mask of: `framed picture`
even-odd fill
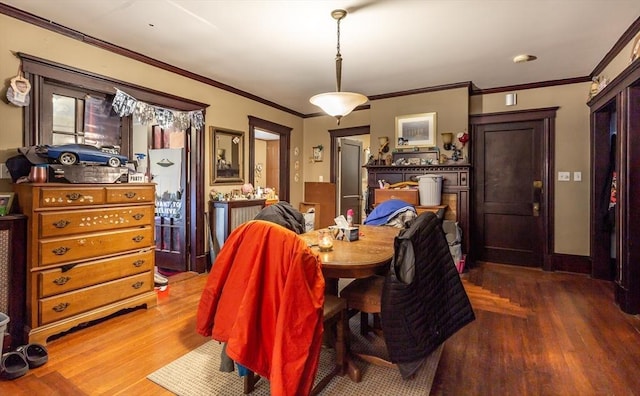
[[[436,112],[426,113],[396,116],[396,144],[398,148],[407,147],[432,147],[436,145]]]
[[[319,162],[323,161],[323,147],[321,146],[314,146],[313,149],[313,159],[315,162]]]
[[[4,216],[5,215],[10,214],[11,209],[14,197],[14,193],[12,192],[0,192],[0,216]]]

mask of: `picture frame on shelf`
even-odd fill
[[[436,112],[424,113],[397,116],[395,121],[396,129],[396,144],[398,148],[413,147],[432,147],[436,145]]]
[[[313,149],[313,161],[316,162],[322,162],[323,160],[323,147],[321,146],[314,146]]]
[[[11,192],[0,192],[0,216],[2,216],[10,214],[14,198],[15,193]]]

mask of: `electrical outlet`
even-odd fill
[[[558,181],[570,181],[570,172],[558,172]]]
[[[576,181],[582,181],[582,175],[580,171],[574,171],[573,174],[573,180]]]

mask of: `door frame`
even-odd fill
[[[365,125],[363,126],[359,126],[337,129],[328,130],[330,137],[330,182],[336,184],[336,195],[335,199],[336,209],[340,206],[339,204],[341,191],[337,182],[338,177],[337,172],[337,163],[339,156],[338,152],[339,148],[338,139],[343,138],[347,138],[353,136],[366,135],[370,135],[370,125]],[[363,208],[362,201],[362,196],[360,199],[361,204],[359,209],[361,214]]]
[[[364,126],[360,126],[338,129],[334,129],[328,130],[330,137],[330,181],[335,183],[337,179],[337,170],[336,161],[338,157],[338,139],[344,137],[356,136],[361,135],[370,135],[370,128],[369,124]]]
[[[545,108],[519,111],[470,115],[469,118],[472,142],[476,141],[475,137],[478,133],[478,127],[482,125],[508,123],[527,121],[543,121],[542,152],[542,183],[546,188],[542,195],[542,204],[544,209],[542,213],[542,233],[541,237],[542,245],[542,269],[546,271],[554,271],[555,267],[552,257],[554,249],[554,209],[553,205],[554,197],[555,151],[555,121],[556,113],[559,107]],[[483,179],[472,170],[474,183],[484,183]],[[470,160],[473,165],[473,150],[470,150]],[[475,218],[472,213],[470,220],[475,223]],[[472,194],[478,193],[474,187]],[[479,226],[474,224],[471,228]]]
[[[255,186],[255,129],[257,128],[280,136],[280,170],[279,175],[280,189],[277,193],[280,200],[289,202],[290,198],[290,136],[293,128],[282,125],[252,116],[248,116],[249,124],[249,155],[248,182]]]

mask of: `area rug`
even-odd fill
[[[199,347],[149,375],[148,379],[179,396],[235,396],[243,394],[243,379],[236,374],[219,372],[221,344],[215,341],[209,341]],[[348,376],[335,376],[319,395],[325,396],[336,395],[419,396],[429,395],[442,350],[441,346],[427,360],[415,377],[409,380],[403,380],[397,369],[372,365],[354,357],[354,362],[362,371],[362,382],[353,383]],[[332,367],[334,360],[333,349],[322,349],[317,377],[322,378]],[[252,395],[269,396],[270,392],[268,380],[260,379]],[[355,330],[353,334],[352,348],[356,349],[362,339]],[[352,329],[356,327],[354,323],[350,323]]]

